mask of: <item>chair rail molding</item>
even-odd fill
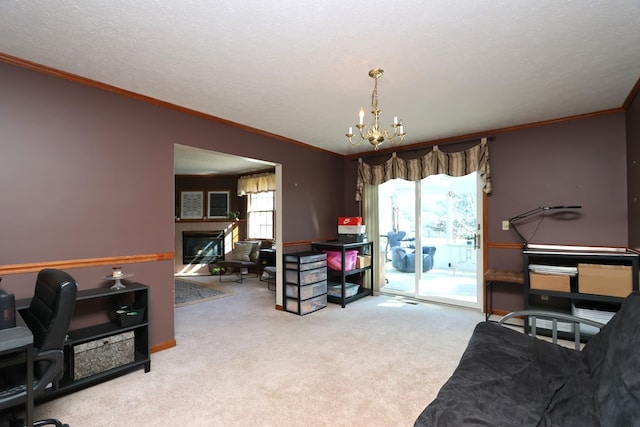
[[[42,262],[7,265],[0,265],[0,275],[6,275],[27,273],[36,272],[46,268],[69,269],[121,264],[126,264],[163,261],[168,260],[174,260],[174,252],[159,253],[132,255],[71,260],[66,260]]]

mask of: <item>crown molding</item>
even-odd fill
[[[0,61],[19,67],[76,83],[82,85],[102,90],[122,96],[158,106],[235,128],[255,134],[278,140],[328,154],[342,157],[339,154],[289,138],[262,130],[188,108],[154,98],[94,80],[23,59],[0,52]]]

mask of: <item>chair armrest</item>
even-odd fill
[[[64,358],[62,350],[48,350],[40,353],[33,358],[34,365],[40,361],[48,363],[48,365],[41,377],[34,380],[33,389],[34,396],[40,395],[49,384],[59,379],[63,371],[63,362]],[[21,378],[22,382],[17,385],[7,389],[0,390],[0,408],[4,409],[14,406],[23,402],[27,391],[27,388],[23,378]],[[11,360],[3,359],[3,362],[12,363],[18,365],[24,365],[25,360],[24,355],[22,358],[18,357],[11,358]],[[52,368],[52,365],[59,366],[59,369]]]
[[[61,376],[63,372],[64,354],[62,350],[53,349],[55,350],[50,350],[42,351],[34,357],[34,365],[36,365],[40,362],[44,362],[48,364],[41,377],[40,376],[34,386],[34,393],[36,396],[49,384],[58,380]]]
[[[565,323],[572,323],[574,331],[574,344],[576,350],[580,350],[580,323],[601,329],[605,325],[599,322],[579,317],[565,313],[540,310],[520,310],[509,313],[501,318],[498,323],[503,326],[506,321],[514,317],[524,317],[526,322],[526,318],[532,318],[531,331],[530,335],[536,337],[536,318],[550,319],[552,322],[552,340],[554,344],[557,344],[557,331],[558,321],[561,321]]]

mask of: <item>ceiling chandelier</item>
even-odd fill
[[[379,116],[381,112],[378,108],[377,83],[379,78],[383,75],[384,71],[378,67],[369,71],[369,76],[375,80],[374,88],[371,99],[372,113],[374,117],[373,125],[368,130],[364,122],[364,109],[361,108],[359,114],[359,123],[355,125],[359,129],[360,140],[355,142],[351,139],[354,135],[352,126],[346,135],[352,146],[359,146],[364,140],[368,140],[370,144],[374,145],[376,151],[379,147],[386,139],[392,144],[396,143],[401,144],[405,135],[402,119],[395,116],[391,125],[392,133],[385,129],[379,129]]]

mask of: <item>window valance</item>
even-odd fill
[[[237,192],[238,196],[243,196],[252,193],[256,193],[276,190],[276,177],[275,173],[265,173],[259,174],[242,176],[238,179]]]
[[[484,137],[479,144],[466,150],[452,153],[446,153],[439,150],[438,146],[434,146],[432,151],[423,156],[412,159],[404,159],[397,157],[395,152],[385,163],[377,165],[370,165],[363,162],[362,158],[359,159],[357,183],[355,200],[361,202],[365,184],[379,185],[389,180],[398,178],[410,181],[419,181],[431,175],[444,174],[451,176],[463,176],[477,171],[484,182],[483,190],[486,194],[491,192],[491,185],[488,144]]]

